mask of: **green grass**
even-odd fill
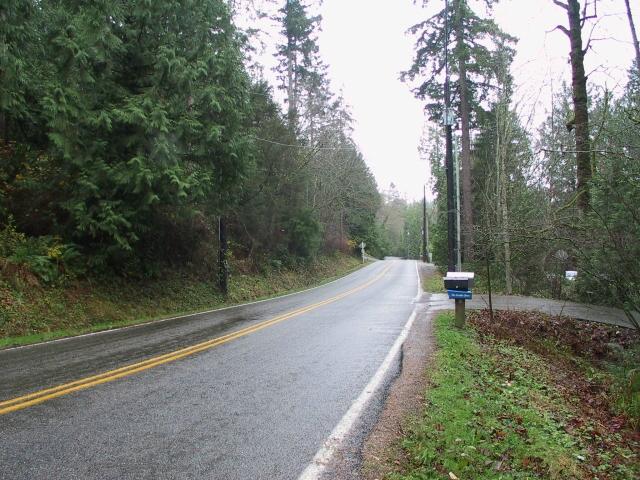
[[[426,276],[422,278],[422,287],[425,292],[434,293],[441,293],[445,292],[443,279],[441,274],[437,270],[436,273],[431,275]]]
[[[65,286],[37,287],[16,286],[0,279],[0,348],[22,345],[142,323],[163,318],[199,312],[290,293],[326,283],[356,270],[362,266],[358,259],[343,254],[319,258],[311,264],[294,269],[282,269],[260,274],[238,272],[231,275],[229,295],[226,299],[218,292],[214,280],[195,277],[186,272],[173,272],[153,281],[127,281],[115,279],[98,283],[83,282]]]
[[[602,367],[605,373],[605,382],[609,382],[611,394],[615,400],[615,406],[617,410],[625,415],[629,418],[636,429],[640,431],[640,343],[631,348],[624,351],[615,362],[605,362]]]
[[[452,315],[447,313],[436,317],[436,337],[439,348],[430,387],[427,392],[423,418],[414,425],[410,434],[402,441],[407,460],[399,472],[389,477],[396,480],[449,478],[449,472],[462,479],[600,478],[633,479],[640,473],[638,469],[601,458],[595,459],[581,433],[571,434],[565,423],[574,417],[571,407],[555,390],[549,373],[549,366],[545,359],[523,348],[489,339],[481,342],[472,329],[461,331],[454,328]],[[601,452],[611,458],[621,455],[629,457],[633,453],[620,446],[618,451]]]

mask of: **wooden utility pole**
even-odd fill
[[[461,235],[461,212],[460,189],[460,173],[459,156],[454,156],[454,174],[455,196],[455,210],[456,224],[455,233],[456,231],[455,240],[455,254],[456,272],[462,272],[462,258]]]
[[[422,241],[423,246],[422,257],[423,262],[426,263],[429,261],[428,256],[428,227],[426,209],[426,187],[427,186],[423,185],[423,243]]]
[[[461,204],[461,215],[464,234],[458,233],[462,238],[465,261],[472,259],[473,233],[473,219],[471,169],[470,119],[471,117],[470,96],[467,77],[467,59],[462,52],[466,50],[464,34],[464,10],[465,6],[463,0],[455,0],[454,23],[457,57],[459,73],[458,88],[460,100],[461,150],[460,158],[461,162],[461,170],[460,174],[462,187]]]
[[[455,271],[455,257],[454,252],[455,246],[455,220],[454,189],[453,166],[453,148],[452,131],[453,117],[451,109],[448,55],[449,27],[448,4],[448,0],[445,0],[445,84],[444,88],[445,92],[445,111],[444,115],[445,135],[445,162],[447,186],[447,205],[448,271]]]
[[[447,183],[447,208],[448,256],[448,271],[455,271],[455,232],[456,214],[454,198],[453,158],[452,129],[450,124],[445,124],[445,138],[446,148],[445,159]],[[445,88],[448,92],[448,80]]]

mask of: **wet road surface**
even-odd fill
[[[235,332],[242,336],[183,358],[19,410],[0,415],[0,479],[128,479],[151,478],[296,479],[380,366],[411,314],[418,285],[415,262],[392,260],[376,263],[323,287],[268,301],[109,332],[0,352],[0,413],[3,401],[168,353],[198,343]],[[259,323],[276,318],[283,319],[263,328]],[[359,423],[373,423],[376,412],[366,412],[371,417]]]

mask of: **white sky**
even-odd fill
[[[420,160],[417,149],[425,120],[421,102],[414,98],[408,85],[399,81],[399,73],[409,68],[413,57],[413,38],[404,34],[407,28],[427,17],[428,12],[443,5],[445,0],[431,0],[429,10],[422,9],[410,0],[324,0],[318,11],[323,17],[319,42],[321,54],[329,67],[329,74],[336,92],[342,90],[346,102],[350,105],[355,122],[354,138],[376,178],[380,189],[386,189],[392,181],[409,200],[421,198],[423,185],[427,180],[428,164]],[[533,112],[534,128],[544,117],[549,108],[551,89],[558,91],[563,78],[570,81],[570,67],[568,63],[569,41],[562,32],[552,30],[557,24],[567,24],[566,13],[549,0],[502,0],[495,9],[495,19],[504,30],[519,38],[516,57],[512,70],[517,86],[516,95],[523,115]],[[626,80],[626,72],[632,61],[633,49],[623,0],[598,0],[598,21],[592,37],[607,39],[593,43],[586,59],[586,71],[591,73],[589,84],[606,86],[613,89],[622,87]],[[640,0],[631,0],[636,29],[640,29]],[[269,45],[263,59],[267,70],[273,66],[273,50]],[[587,38],[590,25],[582,36]]]

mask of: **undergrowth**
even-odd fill
[[[406,457],[397,472],[389,476],[395,480],[451,478],[470,479],[532,479],[536,478],[567,479],[636,479],[640,474],[634,435],[625,435],[621,428],[603,431],[596,413],[591,416],[558,387],[553,364],[544,356],[519,345],[487,335],[480,336],[473,328],[463,331],[453,328],[453,317],[449,314],[442,314],[436,318],[436,335],[439,348],[426,397],[424,416],[414,424],[411,433],[402,441]]]
[[[421,265],[419,269],[421,279],[421,283],[423,291],[430,293],[440,293],[445,292],[443,278],[444,274],[440,271],[438,267],[432,267]]]
[[[164,317],[190,313],[268,297],[313,286],[343,275],[362,265],[355,257],[339,254],[330,256],[319,257],[312,262],[289,268],[270,268],[258,273],[239,263],[235,263],[231,277],[229,294],[226,299],[219,293],[214,275],[204,276],[185,271],[168,271],[154,280],[139,280],[110,278],[68,282],[59,284],[47,284],[28,282],[11,282],[0,277],[0,348],[12,345],[19,345],[133,324]]]
[[[630,427],[640,431],[640,332],[633,329],[577,320],[566,317],[555,317],[536,312],[495,311],[493,320],[488,311],[477,311],[469,314],[469,322],[481,335],[524,347],[539,354],[554,366],[554,376],[560,389],[572,393],[576,393],[588,404],[590,409],[597,408],[600,416],[609,418],[623,416],[609,422],[628,423]]]

